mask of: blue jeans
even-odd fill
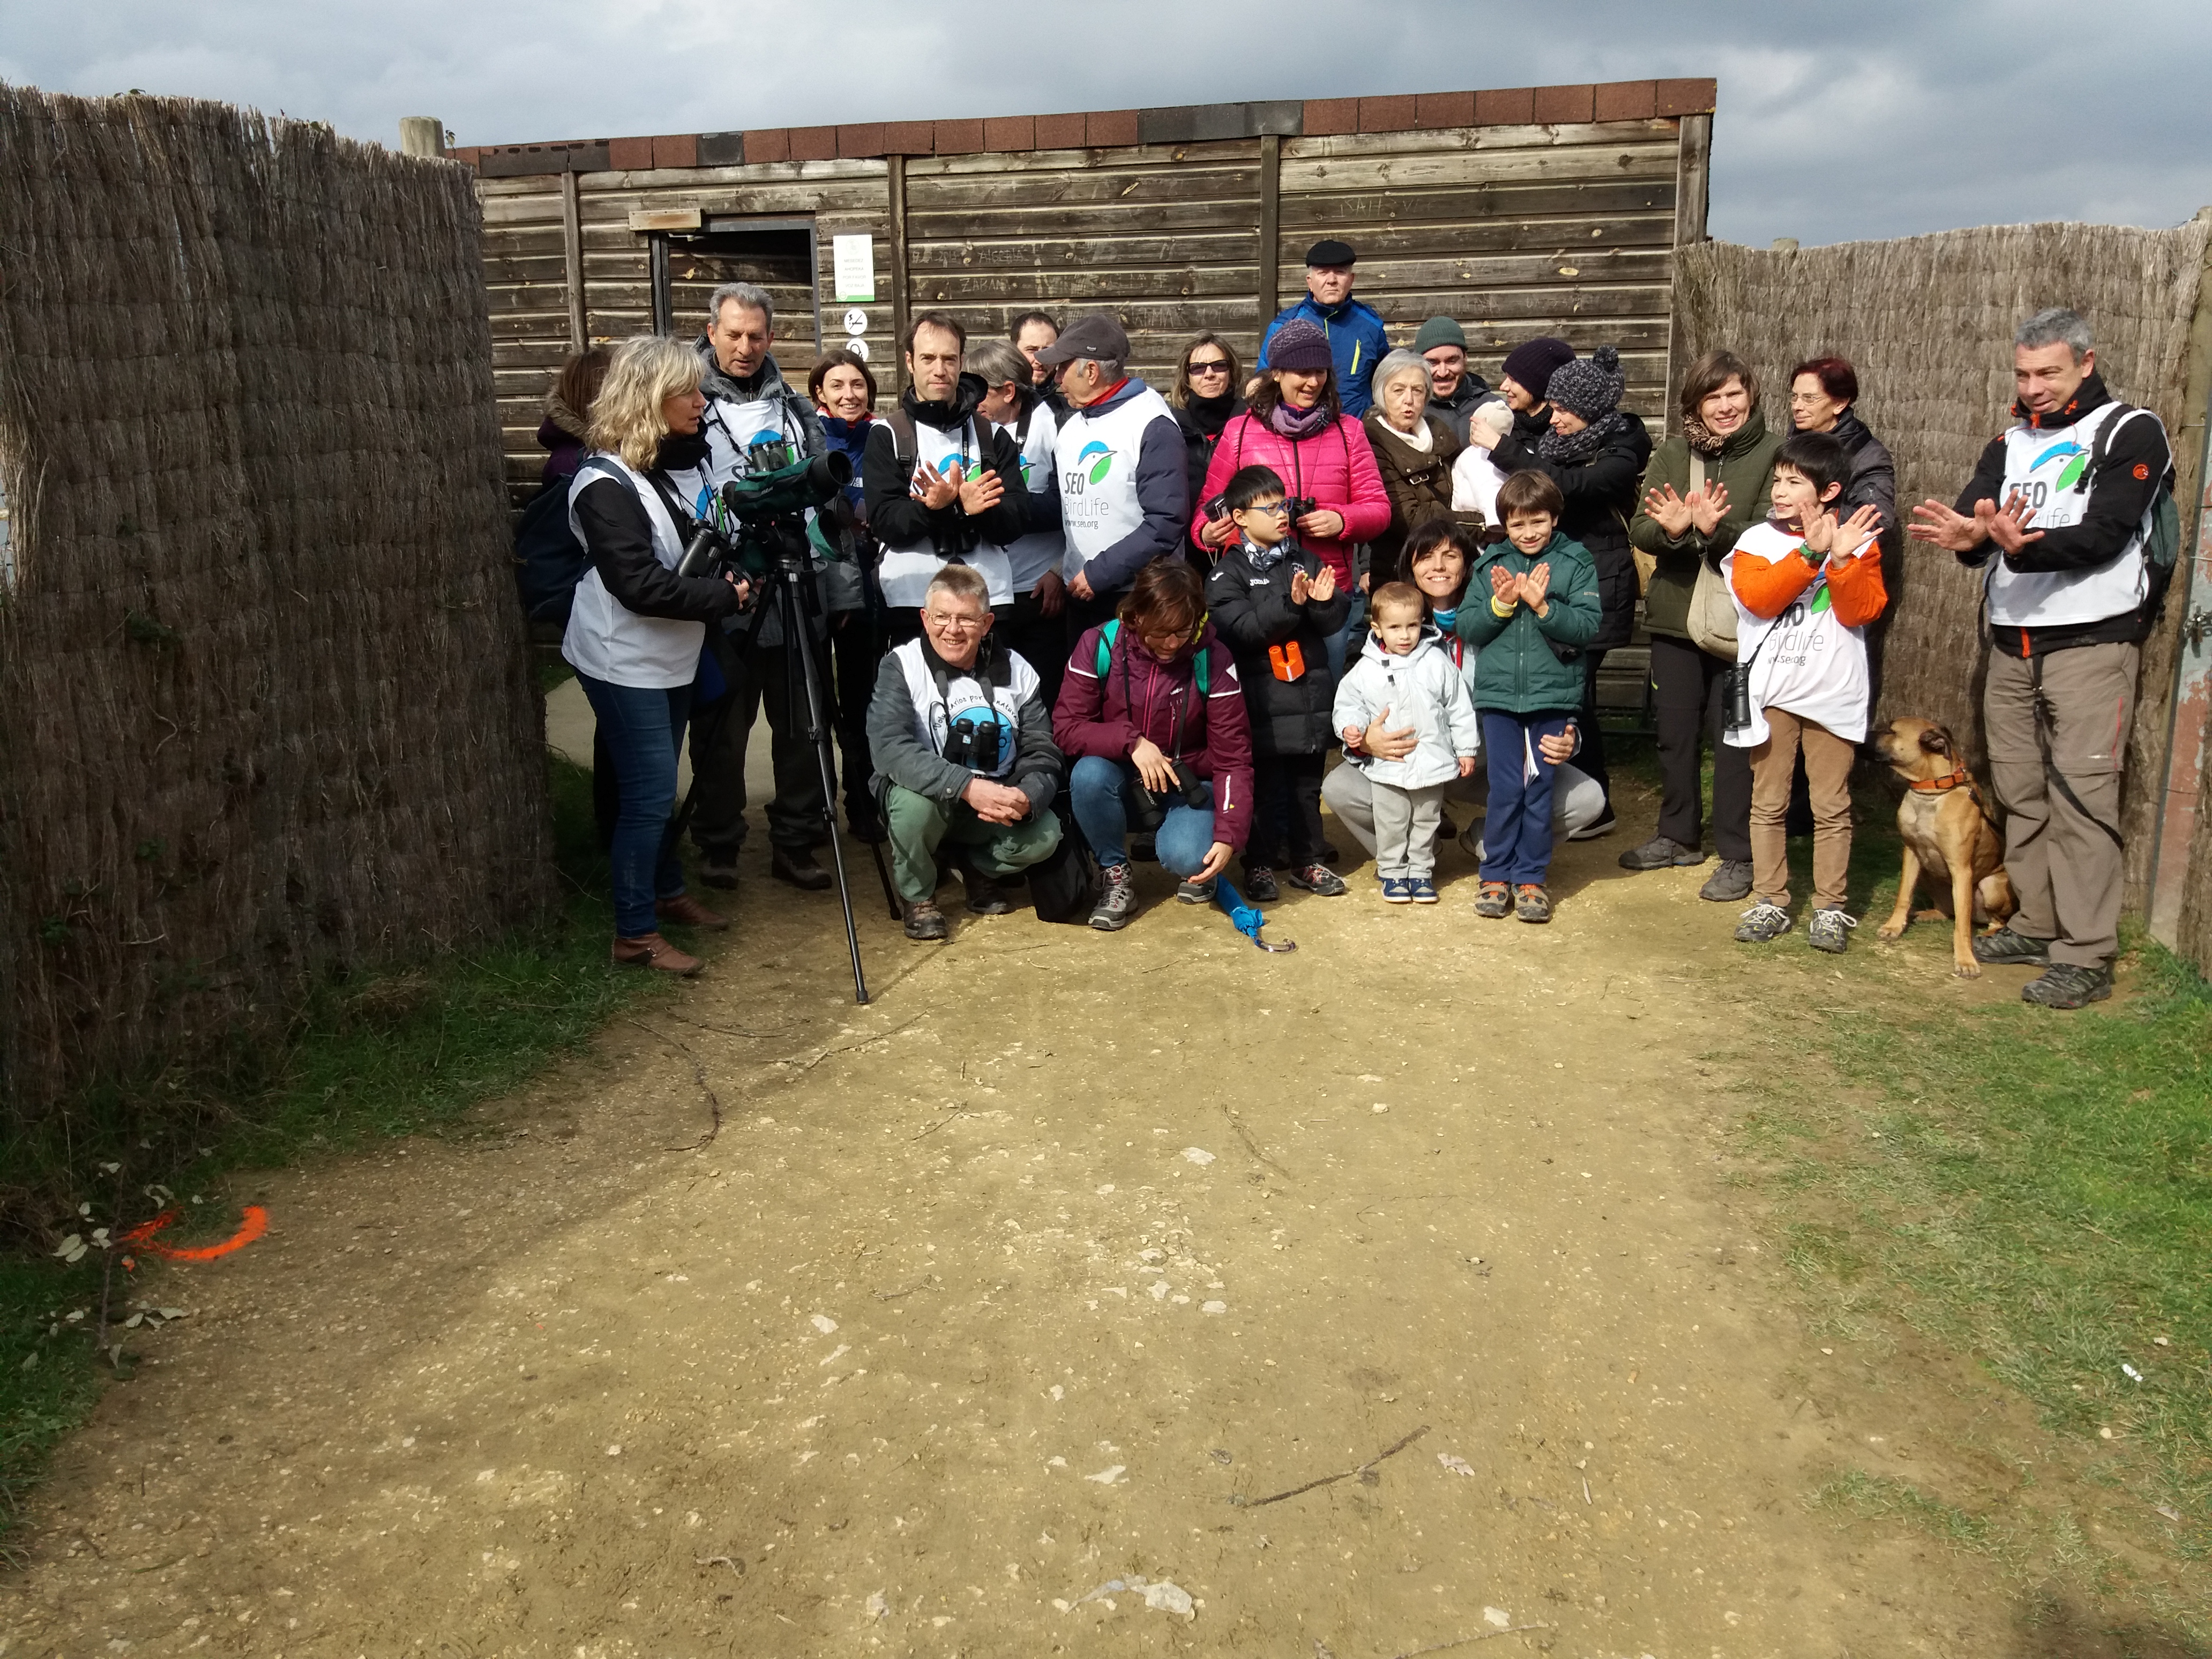
[[[1127,819],[1123,787],[1137,777],[1133,765],[1093,756],[1078,757],[1070,774],[1070,807],[1078,825],[1103,868],[1127,863]],[[1203,866],[1215,839],[1212,784],[1206,783],[1206,806],[1194,809],[1176,794],[1154,836],[1158,862],[1181,878],[1189,878]]]
[[[1327,640],[1326,647],[1333,685],[1342,685],[1346,659],[1356,659],[1359,650],[1364,647],[1364,637],[1369,611],[1369,597],[1355,588],[1350,595],[1350,607],[1343,630]]]
[[[677,800],[678,763],[693,688],[652,689],[618,685],[578,674],[616,773],[619,801],[609,856],[617,937],[635,938],[658,931],[655,901],[681,896],[685,884],[675,839],[668,834]]]
[[[1485,855],[1480,868],[1481,879],[1518,884],[1544,885],[1553,850],[1553,793],[1557,767],[1534,747],[1543,736],[1560,734],[1573,716],[1572,711],[1544,712],[1525,716],[1484,709],[1480,715],[1489,786],[1488,807],[1482,834]],[[1533,774],[1527,769],[1529,753],[1535,754]]]

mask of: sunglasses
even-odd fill
[[[1188,373],[1194,378],[1218,374],[1226,375],[1230,371],[1226,360],[1191,361],[1187,366]]]

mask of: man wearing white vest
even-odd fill
[[[2140,654],[2163,595],[2164,574],[2146,555],[2160,491],[2171,488],[2172,451],[2155,414],[2115,401],[2100,376],[2089,326],[2073,311],[2052,308],[2029,317],[2015,332],[2016,424],[1990,444],[1955,508],[1931,499],[1913,510],[1912,538],[1952,550],[1967,566],[1984,569],[1991,642],[1984,712],[1995,793],[2005,812],[2006,862],[2020,909],[2005,928],[1973,939],[1974,957],[1984,963],[2044,966],[2045,972],[2022,989],[2023,1000],[2051,1008],[2073,1009],[2110,996],[2124,867],[2119,817],[2122,775],[2132,721]]]
[[[1051,855],[1061,832],[1052,807],[1062,763],[1033,669],[1022,657],[988,640],[994,623],[986,578],[972,566],[947,564],[928,582],[921,611],[922,635],[892,649],[881,664],[868,718],[869,739],[908,938],[927,941],[944,940],[948,928],[935,902],[939,849],[947,840],[960,847],[968,909],[980,915],[1005,914],[1012,906],[999,885]]]
[[[931,580],[947,563],[964,563],[982,572],[993,607],[1009,606],[1014,596],[1006,549],[1026,528],[1026,507],[1008,480],[1019,481],[1019,454],[1012,439],[977,414],[987,389],[981,377],[964,372],[965,329],[951,314],[932,311],[914,317],[904,345],[908,383],[896,409],[876,422],[867,438],[861,467],[867,523],[882,551],[877,574],[888,612],[887,632],[893,643],[913,640],[921,633],[920,611]]]
[[[1068,544],[1069,639],[1109,619],[1139,570],[1154,558],[1179,554],[1189,514],[1188,454],[1180,428],[1165,400],[1125,369],[1130,349],[1127,334],[1113,316],[1097,313],[1076,319],[1037,359],[1058,371],[1060,391],[1070,410],[1054,441],[1063,529]]]
[[[702,878],[718,888],[736,885],[738,852],[746,835],[744,756],[753,726],[764,705],[770,730],[775,793],[766,807],[773,876],[808,891],[829,889],[833,877],[816,862],[811,850],[822,839],[825,811],[817,757],[805,732],[804,689],[793,684],[795,661],[772,606],[765,615],[742,617],[709,635],[708,648],[734,701],[725,711],[710,705],[694,714],[690,757],[699,790],[690,835],[702,854]],[[696,344],[705,369],[702,386],[708,400],[702,429],[708,447],[708,479],[714,491],[744,471],[744,453],[757,442],[787,441],[794,458],[826,453],[826,441],[810,398],[785,381],[770,349],[774,339],[772,298],[756,285],[733,282],[717,288],[709,298],[708,331]],[[854,609],[860,604],[858,571],[848,563],[817,562],[823,611]]]

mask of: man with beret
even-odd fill
[[[1190,514],[1188,453],[1181,429],[1165,400],[1126,368],[1131,349],[1125,331],[1111,314],[1096,313],[1076,319],[1036,360],[1054,372],[1070,412],[1060,422],[1054,451],[1066,539],[1069,637],[1107,620],[1142,568],[1155,557],[1179,554]]]
[[[1315,243],[1307,252],[1307,296],[1274,318],[1263,337],[1257,368],[1264,370],[1274,367],[1268,359],[1267,346],[1279,329],[1294,319],[1303,319],[1320,326],[1329,344],[1342,412],[1358,420],[1371,404],[1369,379],[1389,348],[1383,320],[1375,310],[1352,299],[1356,252],[1349,244],[1333,239]]]
[[[1445,422],[1465,447],[1474,407],[1496,397],[1485,380],[1467,368],[1467,340],[1461,325],[1450,317],[1437,316],[1426,319],[1417,332],[1413,349],[1427,363],[1431,391],[1425,412]]]

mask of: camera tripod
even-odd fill
[[[773,548],[763,587],[743,637],[740,657],[755,660],[750,651],[771,614],[777,619],[787,648],[785,665],[793,708],[804,708],[805,738],[812,744],[822,790],[823,817],[831,855],[858,1003],[870,1002],[858,945],[853,904],[836,822],[836,769],[832,757],[832,729],[824,705],[812,623],[823,615],[816,574],[802,533],[794,544]],[[725,723],[735,710],[739,690],[733,686],[705,734],[704,751],[712,754]],[[874,862],[892,918],[902,915],[880,842],[872,844]],[[687,828],[698,799],[700,779],[696,775],[671,826],[671,836],[679,838]],[[783,526],[774,526],[780,544],[794,539]]]

